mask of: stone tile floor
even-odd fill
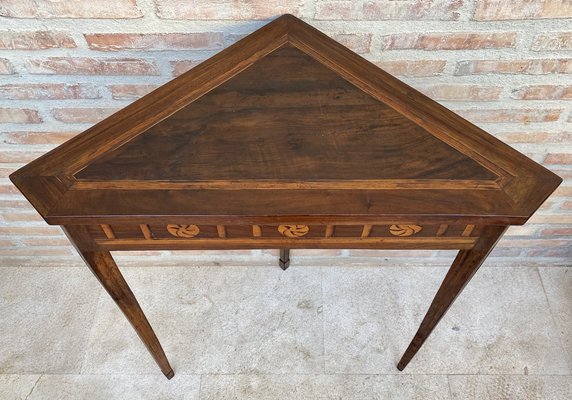
[[[410,365],[401,373],[394,367],[412,337],[448,267],[444,266],[415,266],[375,261],[329,266],[326,259],[299,258],[285,273],[272,263],[250,266],[245,263],[197,266],[121,267],[162,343],[176,374],[170,382],[164,378],[124,317],[90,272],[80,264],[61,266],[0,266],[0,399],[389,399],[572,399],[572,266],[512,266],[487,262],[464,291]]]

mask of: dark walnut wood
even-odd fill
[[[109,252],[113,250],[281,248],[279,266],[285,270],[290,264],[290,248],[452,249],[460,250],[418,331],[397,368],[404,369],[509,225],[524,223],[560,183],[562,179],[495,138],[380,69],[293,16],[285,15],[12,174],[11,179],[49,224],[61,225],[85,261],[125,314],[167,377],[174,374],[154,333]]]

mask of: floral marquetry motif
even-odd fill
[[[421,231],[422,227],[418,225],[391,225],[390,228],[390,233],[395,236],[399,236],[402,237],[407,236],[411,236]]]
[[[200,231],[198,225],[184,225],[169,224],[167,227],[167,231],[172,235],[177,237],[186,238],[191,238],[199,234]]]
[[[279,233],[286,237],[292,238],[296,238],[304,236],[309,232],[309,227],[306,225],[280,225],[278,228]]]

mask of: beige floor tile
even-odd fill
[[[62,400],[153,400],[157,399],[182,400],[199,400],[200,377],[191,375],[179,375],[168,381],[163,375],[114,375],[43,375],[39,380],[27,400],[51,400],[55,399]]]
[[[2,324],[0,331],[0,373],[79,373],[98,298],[101,291],[99,284],[87,268],[45,267],[31,268],[1,267],[0,272],[0,320]]]
[[[6,375],[0,375],[0,399],[5,400],[25,400],[30,393],[39,379],[41,375],[16,375],[8,374]]]
[[[539,268],[541,277],[548,300],[553,316],[559,332],[562,344],[566,352],[569,366],[572,373],[572,267],[563,267],[557,268],[553,267]]]
[[[319,373],[323,371],[323,356],[320,268],[300,268],[293,267],[285,272],[278,268],[218,267],[192,268],[179,267],[175,268],[125,268],[125,275],[156,332],[176,373]],[[102,296],[93,327],[83,370],[84,373],[146,373],[158,371],[156,365],[113,302],[106,296]]]
[[[404,372],[408,374],[429,373],[444,374],[520,374],[526,371],[531,374],[569,374],[567,365],[536,268],[485,268],[479,271]],[[396,373],[395,366],[414,334],[445,273],[445,268],[348,268],[324,269],[324,314],[326,361],[326,373]]]
[[[201,392],[201,400],[236,399],[263,400],[282,400],[287,399],[306,400],[379,400],[386,399],[397,400],[401,399],[416,400],[449,399],[449,389],[446,376],[442,375],[429,376],[425,375],[379,375],[375,376],[367,375],[206,375],[202,377]]]
[[[572,376],[516,376],[452,375],[449,378],[452,398],[459,400],[471,400],[475,399],[482,400],[559,400],[572,399]]]

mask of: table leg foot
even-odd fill
[[[454,261],[443,281],[418,330],[410,344],[401,359],[397,365],[397,369],[401,371],[405,368],[421,347],[438,323],[486,258],[506,229],[508,227],[502,226],[489,226],[484,228],[480,238],[472,249],[460,251]]]
[[[280,253],[279,265],[282,270],[286,270],[289,266],[290,262],[289,253],[290,253],[290,249],[282,249],[281,248]]]
[[[168,372],[163,374],[167,377],[166,378],[170,380],[171,379],[174,377],[174,372],[172,369]]]

